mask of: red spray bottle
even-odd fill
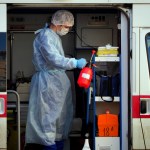
[[[94,55],[96,52],[95,50],[92,50],[92,55],[90,60],[90,64],[89,67],[84,67],[81,71],[79,75],[79,77],[77,81],[77,82],[80,87],[87,88],[89,87],[93,76],[92,67],[92,59]]]

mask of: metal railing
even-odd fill
[[[20,99],[19,95],[16,91],[12,90],[7,90],[7,93],[10,94],[14,94],[16,96],[17,100],[17,105],[16,103],[17,107],[17,123],[18,137],[18,150],[20,150]]]

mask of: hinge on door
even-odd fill
[[[132,60],[132,50],[130,50],[130,54],[129,55]]]
[[[121,9],[130,19],[131,14],[131,10],[129,8],[119,7],[117,8]]]

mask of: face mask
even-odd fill
[[[69,28],[63,28],[59,31],[58,29],[57,34],[59,34],[61,36],[65,35],[69,32]]]

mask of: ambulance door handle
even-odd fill
[[[12,90],[7,90],[8,95],[9,94],[13,93],[12,94],[16,95],[17,101],[17,116],[18,122],[17,120],[18,132],[18,149],[16,150],[20,150],[21,149],[20,138],[20,97],[18,93],[16,91]]]
[[[4,98],[0,98],[0,115],[4,114],[5,112],[5,103]]]
[[[146,114],[147,110],[146,103],[146,101],[141,101],[140,104],[140,113],[142,114]]]
[[[150,98],[140,98],[140,113],[143,114],[150,115]]]

